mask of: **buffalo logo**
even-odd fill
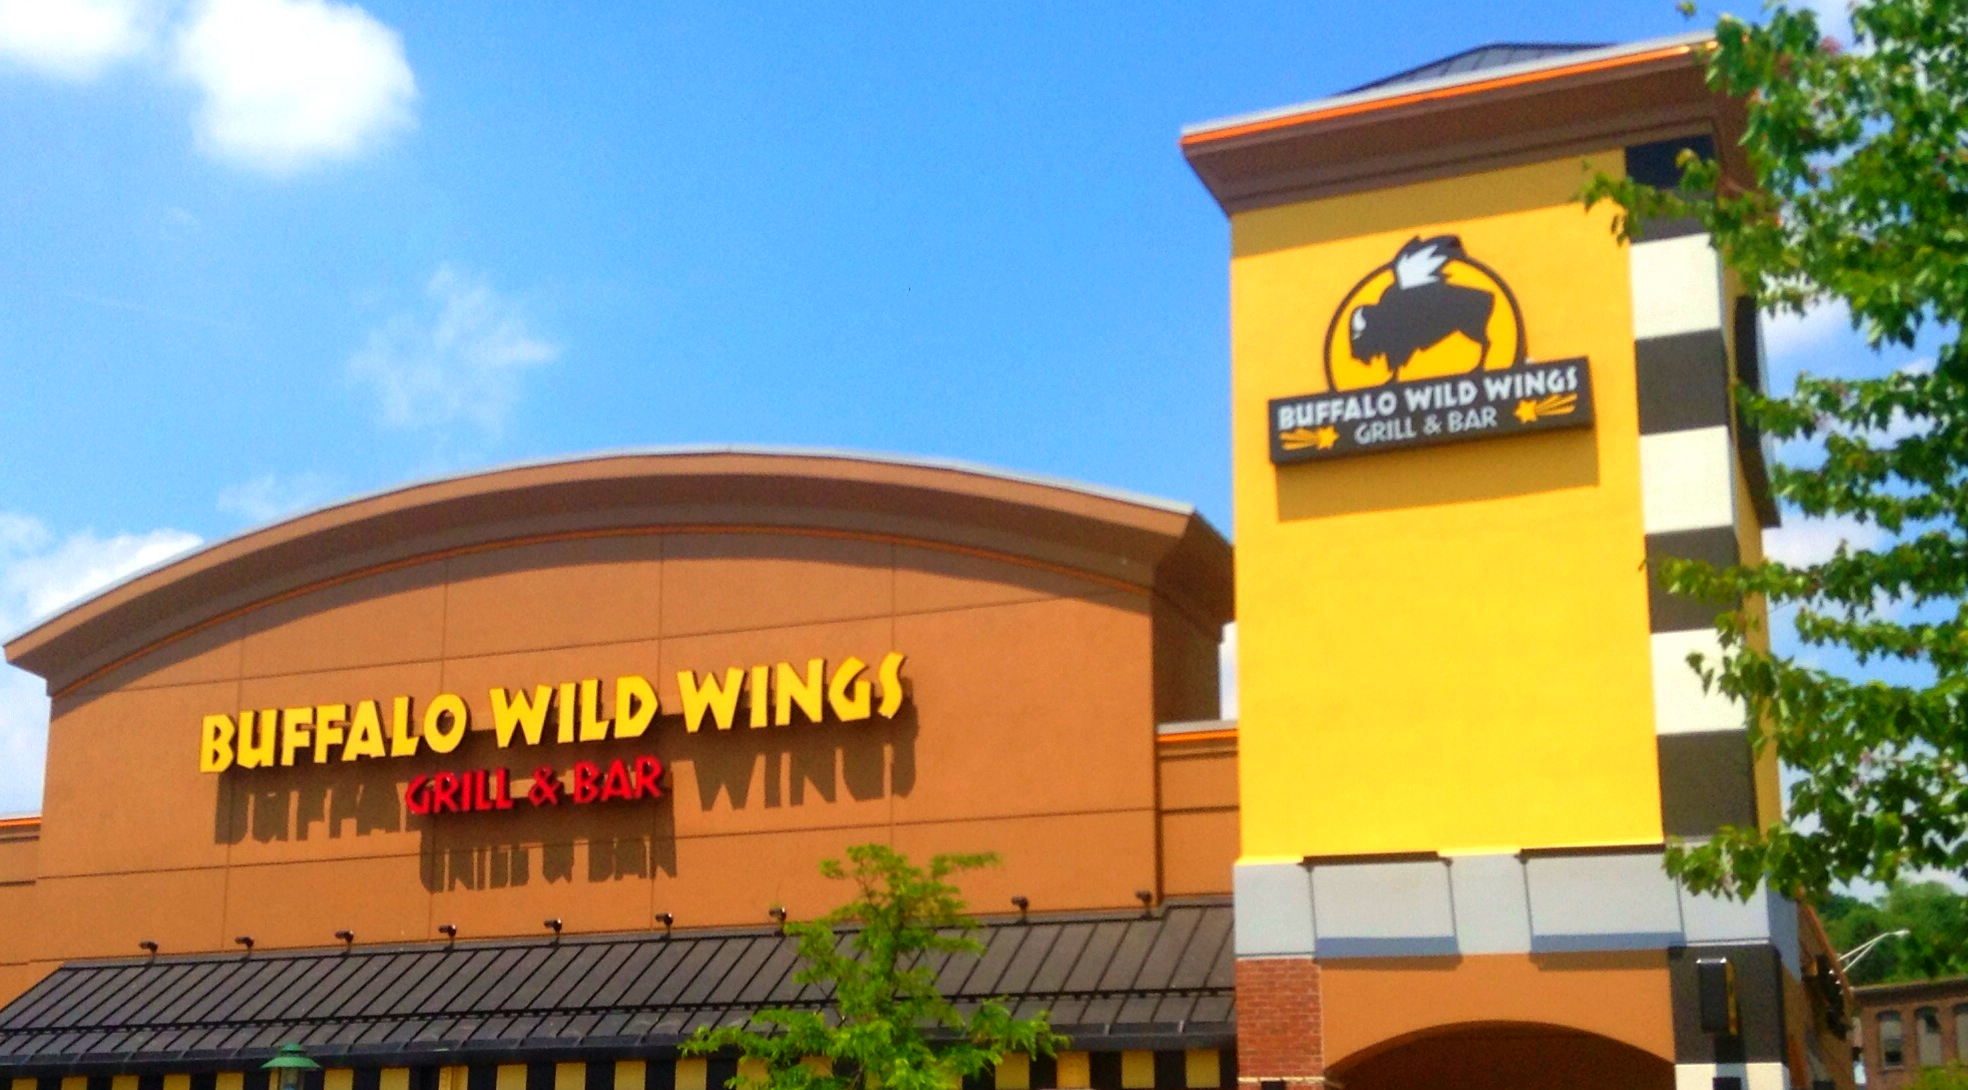
[[[1522,317],[1513,294],[1496,273],[1466,253],[1457,235],[1410,239],[1393,257],[1354,286],[1335,312],[1325,338],[1325,360],[1329,391],[1343,391],[1475,372],[1504,370],[1525,362],[1526,349]]]

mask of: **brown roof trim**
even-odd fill
[[[713,531],[839,537],[904,543],[1063,572],[1118,588],[1162,595],[1194,615],[1221,623],[1232,615],[1230,546],[1190,507],[954,463],[915,462],[841,453],[722,449],[601,455],[467,474],[351,500],[222,541],[120,583],[21,634],[6,645],[7,660],[46,679],[58,695],[173,640],[282,600],[372,574],[466,553],[540,541],[602,536]]]
[[[1194,170],[1226,213],[1487,170],[1686,135],[1713,135],[1730,178],[1740,181],[1750,176],[1738,142],[1742,126],[1740,105],[1710,92],[1702,65],[1704,39],[1685,36],[1620,47],[1583,58],[1551,58],[1502,72],[1476,72],[1420,88],[1399,86],[1196,128],[1184,134],[1180,146]]]

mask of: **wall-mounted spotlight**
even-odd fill
[[[152,940],[144,940],[139,942],[139,947],[147,952],[150,956],[155,956],[159,950],[159,944]]]
[[[1719,1037],[1736,1037],[1740,1035],[1740,1010],[1735,969],[1732,962],[1725,958],[1698,958],[1695,967],[1696,973],[1699,1025],[1703,1033]]]
[[[769,908],[767,914],[776,924],[782,935],[788,915],[787,909],[783,906],[776,905]]]
[[[674,921],[674,917],[672,913],[667,912],[655,913],[654,920],[663,926],[666,937],[672,928]]]
[[[1030,902],[1028,897],[1021,895],[1016,895],[1011,898],[1011,902],[1018,911],[1021,922],[1025,922],[1028,915]]]
[[[345,929],[335,931],[334,937],[339,940],[343,941],[345,945],[345,949],[352,949],[352,945],[355,939],[355,933],[351,930]]]
[[[559,917],[547,919],[543,921],[543,926],[551,930],[557,939],[561,934],[563,927],[563,922]]]
[[[1136,890],[1134,896],[1142,903],[1144,917],[1149,917],[1153,915],[1154,894],[1151,890]]]
[[[237,936],[234,940],[235,943],[244,947],[247,953],[251,952],[254,946],[254,938],[249,935]]]
[[[437,931],[441,934],[445,936],[448,941],[454,941],[458,933],[457,925],[448,923],[437,926]]]

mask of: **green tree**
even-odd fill
[[[1774,743],[1793,773],[1788,824],[1723,830],[1709,841],[1673,846],[1668,868],[1694,889],[1749,895],[1761,882],[1815,896],[1856,878],[1884,882],[1923,868],[1968,875],[1968,712],[1963,693],[1968,624],[1961,597],[1968,578],[1968,357],[1959,335],[1968,307],[1968,0],[1873,0],[1852,9],[1853,46],[1825,39],[1813,13],[1773,4],[1759,25],[1721,16],[1706,61],[1710,86],[1745,103],[1747,177],[1730,177],[1714,162],[1683,154],[1681,185],[1671,192],[1600,177],[1586,188],[1586,199],[1618,202],[1622,234],[1648,216],[1698,216],[1724,258],[1767,310],[1794,312],[1841,303],[1872,347],[1911,345],[1923,331],[1941,340],[1932,368],[1859,368],[1872,377],[1803,376],[1787,397],[1737,391],[1746,412],[1766,433],[1815,453],[1773,468],[1773,491],[1794,514],[1854,520],[1881,532],[1878,547],[1843,547],[1827,561],[1793,566],[1773,561],[1718,570],[1686,561],[1663,564],[1663,577],[1676,592],[1745,605],[1719,618],[1723,654],[1693,663],[1707,685],[1746,704],[1759,748]],[[1765,608],[1788,610],[1802,654],[1771,653],[1760,634]],[[1861,669],[1843,672],[1813,665],[1818,648],[1848,653]]]
[[[748,1090],[949,1090],[995,1066],[1008,1052],[1049,1057],[1068,1040],[1051,1030],[1046,1012],[1027,1019],[1014,1018],[1002,1002],[987,1000],[966,1016],[935,988],[939,968],[951,957],[974,957],[984,952],[957,888],[946,879],[961,871],[997,863],[995,855],[937,855],[923,870],[886,845],[850,846],[847,865],[832,859],[820,864],[823,876],[855,883],[855,897],[816,921],[786,924],[786,932],[796,938],[802,964],[795,979],[829,990],[832,1012],[775,1008],[757,1012],[746,1026],[702,1027],[683,1048],[692,1055],[732,1050],[764,1064],[764,1080],[733,1079],[733,1088],[749,1081]],[[835,929],[849,929],[844,945]]]
[[[1957,1062],[1938,1067],[1921,1068],[1907,1085],[1910,1090],[1968,1090],[1968,1066]]]
[[[1834,947],[1849,951],[1886,932],[1905,930],[1907,935],[1885,940],[1863,956],[1848,975],[1854,984],[1909,981],[1968,974],[1968,898],[1939,882],[1896,883],[1877,904],[1842,895],[1831,895],[1819,904],[1819,913]]]

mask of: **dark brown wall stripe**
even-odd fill
[[[1731,421],[1730,381],[1727,348],[1722,332],[1716,329],[1640,340],[1636,342],[1640,431],[1643,435],[1728,425]]]
[[[1724,825],[1752,826],[1756,823],[1753,760],[1747,732],[1740,730],[1662,735],[1657,737],[1661,790],[1663,830],[1669,836],[1702,837],[1711,835]]]
[[[1731,1064],[1784,1061],[1783,968],[1777,951],[1767,944],[1686,947],[1669,950],[1669,977],[1677,1064]],[[1709,1035],[1701,1031],[1695,962],[1707,958],[1725,958],[1733,964],[1736,976],[1741,1035],[1734,1037]]]
[[[1740,556],[1737,534],[1733,527],[1712,527],[1699,529],[1649,535],[1646,539],[1646,560],[1649,573],[1649,599],[1650,631],[1657,633],[1712,628],[1717,614],[1734,606],[1729,602],[1709,602],[1669,593],[1660,579],[1660,562],[1668,558],[1697,560],[1718,566],[1734,565]]]

